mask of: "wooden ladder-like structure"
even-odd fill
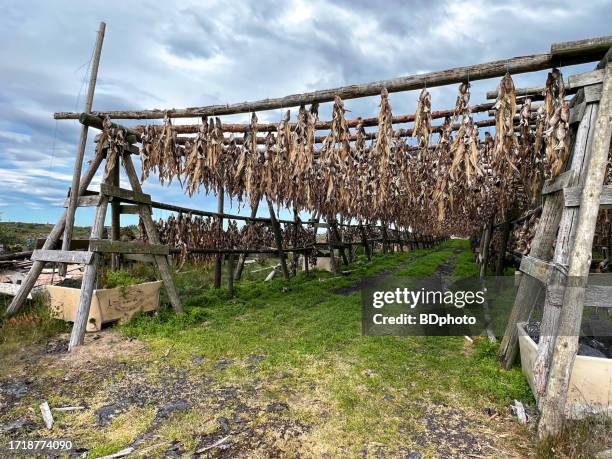
[[[535,371],[536,396],[542,411],[540,434],[542,438],[548,433],[556,433],[562,421],[571,371],[577,350],[583,306],[612,307],[612,287],[604,285],[592,285],[588,283],[592,247],[599,208],[612,206],[612,186],[603,184],[609,156],[612,113],[612,67],[604,60],[598,67],[601,81],[581,89],[572,100],[570,115],[571,147],[567,170],[544,185],[542,212],[529,255],[522,258],[520,269],[521,275],[514,305],[499,352],[499,357],[505,369],[511,367],[518,353],[518,323],[527,321],[540,295],[544,292],[544,306]]]
[[[141,255],[142,260],[152,262],[156,264],[173,308],[178,314],[183,311],[170,269],[169,246],[161,245],[158,232],[153,220],[150,195],[143,193],[131,156],[131,152],[127,149],[122,155],[121,160],[132,189],[126,189],[110,184],[110,175],[118,176],[118,171],[104,177],[98,194],[87,189],[106,154],[102,149],[93,161],[81,182],[79,189],[78,207],[97,207],[87,251],[65,250],[53,249],[58,243],[66,222],[66,212],[53,229],[41,249],[34,251],[31,258],[34,263],[15,297],[7,309],[6,315],[15,313],[19,308],[32,289],[46,262],[84,264],[85,268],[77,312],[69,343],[69,351],[83,343],[98,271],[104,253],[118,254]],[[125,203],[129,206],[121,206],[123,213],[137,213],[143,223],[149,243],[125,242],[103,239],[104,224],[108,206],[111,202],[116,204]],[[119,160],[113,167],[119,168]]]

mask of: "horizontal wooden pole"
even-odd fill
[[[34,250],[31,259],[32,261],[55,262],[61,263],[82,264],[90,264],[94,253],[87,251],[75,251],[53,250],[47,250],[41,249],[39,250]]]
[[[151,203],[151,198],[149,194],[140,193],[110,185],[102,183],[101,186],[101,194],[123,201],[148,205],[152,204]]]
[[[176,109],[131,110],[92,112],[96,115],[107,116],[113,119],[162,119],[167,116],[174,118],[187,118],[236,114],[295,107],[305,104],[329,102],[338,96],[345,100],[378,95],[385,88],[389,93],[441,86],[468,81],[473,81],[503,76],[507,72],[516,74],[543,70],[558,66],[561,62],[564,66],[596,61],[601,59],[612,45],[612,36],[585,40],[553,44],[550,53],[546,53],[516,57],[474,65],[378,81],[370,83],[346,86],[330,89],[292,95],[284,97],[232,104]],[[78,119],[81,113],[69,112],[59,112],[54,114],[54,119]]]
[[[224,133],[245,133],[251,131],[251,125],[242,123],[222,123],[222,129]],[[378,126],[379,121],[377,117],[369,118],[358,118],[346,120],[346,123],[349,128],[356,128],[360,123],[365,127],[371,127]],[[200,124],[174,124],[173,129],[179,134],[194,134],[199,132]],[[478,113],[487,111],[493,108],[495,104],[493,101],[481,104],[471,105],[469,110],[473,113]],[[255,126],[258,132],[273,132],[277,131],[279,123],[259,123]],[[409,114],[405,115],[396,115],[392,117],[392,123],[397,124],[413,122],[415,119],[415,114]],[[454,109],[449,109],[445,110],[432,111],[432,119],[439,119],[454,115]],[[331,130],[332,120],[327,121],[320,121],[315,124],[315,130]],[[133,128],[139,132],[144,129],[144,125],[139,125]],[[291,129],[295,128],[296,123],[288,123]],[[524,102],[522,99],[516,102],[518,103]],[[155,125],[161,128],[162,125]]]
[[[89,196],[81,196],[78,198],[77,207],[94,207],[98,205],[100,201],[100,196],[98,195],[91,195]],[[69,203],[69,198],[67,198],[64,203],[64,207],[68,207]]]
[[[594,285],[588,284],[586,287],[584,303],[584,307],[589,307],[612,308],[612,303],[609,298],[612,298],[612,286],[602,285]],[[559,286],[550,286],[546,292],[550,295],[551,303],[555,305],[561,306],[563,302],[563,297],[565,289]]]
[[[413,137],[414,128],[400,128],[395,131],[395,135],[398,137]],[[494,118],[474,122],[475,127],[490,127],[495,126],[496,122]],[[177,136],[177,143],[184,145],[188,143],[194,137],[182,136]],[[372,140],[376,139],[377,132],[369,132],[364,135],[364,140]],[[432,133],[439,133],[442,131],[443,125],[441,124],[432,125]],[[315,136],[314,141],[317,145],[325,142],[326,136]],[[256,141],[259,146],[265,144],[265,136],[258,136]],[[461,128],[461,123],[454,123],[451,128],[453,132]],[[349,141],[352,142],[357,140],[357,134],[354,133],[349,135]],[[235,138],[234,140],[238,145],[242,145],[244,142],[242,138]],[[415,146],[410,149],[415,151],[421,148]],[[517,114],[515,117],[515,122],[518,122],[520,118]],[[535,111],[532,114],[532,119],[535,119]],[[227,137],[225,143],[229,143]]]
[[[165,245],[160,245],[132,242],[114,241],[98,239],[90,239],[90,250],[94,252],[109,253],[136,254],[161,255],[169,255],[169,248]]]

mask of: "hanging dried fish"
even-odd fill
[[[429,92],[424,88],[419,96],[418,101],[414,124],[413,136],[419,140],[419,143],[422,147],[427,148],[429,144],[432,126],[431,103],[431,98]]]
[[[556,177],[563,169],[564,165],[569,153],[568,139],[569,119],[569,102],[565,101],[565,88],[561,72],[555,68],[548,75],[546,85],[544,107],[546,119],[546,128],[544,132],[544,139],[546,143],[546,159],[550,177]]]

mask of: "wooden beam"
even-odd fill
[[[90,239],[90,249],[92,252],[109,253],[143,254],[156,255],[169,255],[169,249],[167,245],[153,244],[148,244],[132,242],[113,241],[101,239]]]
[[[468,81],[473,81],[503,76],[507,72],[514,74],[543,70],[557,66],[561,63],[568,65],[599,61],[612,44],[612,37],[602,37],[594,39],[553,44],[551,50],[555,49],[557,54],[547,53],[516,57],[474,65],[378,81],[365,84],[353,85],[312,92],[291,95],[285,97],[232,104],[218,105],[180,109],[159,109],[135,111],[131,110],[95,112],[97,116],[108,116],[114,119],[162,119],[166,116],[173,118],[186,118],[235,114],[295,107],[304,104],[331,102],[337,95],[344,100],[379,95],[385,88],[389,93],[441,86]],[[80,113],[61,112],[53,114],[55,119],[78,119]]]
[[[123,254],[122,257],[125,260],[129,261],[133,261],[141,263],[155,263],[155,259],[152,255],[142,254]]]
[[[99,204],[100,200],[100,195],[89,195],[87,196],[81,196],[78,198],[77,207],[95,207]],[[64,208],[69,207],[70,199],[71,198],[67,198],[64,203]]]
[[[93,253],[88,251],[79,251],[57,250],[48,250],[38,249],[33,251],[31,259],[33,261],[53,262],[60,263],[82,264],[87,265],[91,263]]]
[[[585,102],[588,103],[596,102],[600,100],[602,96],[603,84],[597,84],[595,85],[587,86],[584,88]]]
[[[138,215],[139,213],[139,206],[137,205],[122,205],[118,208],[121,214],[125,214]]]
[[[102,183],[100,189],[103,195],[123,201],[140,204],[151,205],[151,199],[150,195],[143,193],[125,189]]]
[[[86,113],[81,113],[77,118],[82,125],[95,128],[99,130],[103,130],[103,118],[98,115]],[[136,143],[141,141],[141,134],[133,129],[123,126],[113,122],[111,123],[111,127],[125,131],[127,135],[126,138],[128,144]]]
[[[223,231],[223,219],[222,215],[224,212],[224,190],[223,186],[219,186],[217,191],[218,209],[218,214],[217,218],[218,222],[218,227],[217,238],[219,241],[222,237]],[[215,258],[215,264],[214,287],[218,289],[221,287],[222,270],[222,266],[223,258],[221,253],[218,253]]]
[[[272,227],[279,257],[282,271],[284,276],[286,280],[290,280],[290,276],[289,271],[287,266],[285,253],[283,249],[281,231],[280,225],[276,218],[274,210],[273,205],[270,199],[266,196],[267,203],[270,216],[272,223]]]
[[[549,263],[538,258],[527,255],[524,255],[521,260],[521,263],[519,269],[522,272],[536,279],[547,286],[554,266]]]
[[[584,300],[584,307],[591,307],[612,308],[612,301],[609,300],[612,298],[612,286],[604,285],[594,285],[590,284],[587,285]],[[559,286],[555,287],[550,287],[548,291],[551,297],[551,302],[559,307],[561,307],[563,303],[563,299],[565,288]]]
[[[579,206],[581,201],[583,192],[583,187],[577,186],[573,187],[564,188],[563,193],[564,191],[565,207],[575,207]],[[603,208],[610,208],[612,205],[612,185],[604,185],[601,193],[600,206]]]
[[[612,46],[611,42],[612,40],[612,36],[603,36],[575,41],[571,41],[556,43],[551,45],[550,53],[554,56],[559,57],[575,56],[584,52],[584,49],[588,49],[594,52],[598,50],[604,55]]]
[[[377,117],[371,117],[369,118],[357,118],[346,120],[347,127],[355,129],[360,123],[365,127],[377,127],[379,122]],[[241,133],[250,132],[251,128],[251,124],[239,123],[222,123],[222,131],[225,133]],[[173,127],[177,134],[194,134],[198,133],[200,126],[199,124],[175,124]],[[471,105],[468,109],[473,113],[478,113],[491,110],[494,106],[496,102],[489,102],[481,104]],[[408,114],[404,115],[396,115],[392,117],[392,123],[396,124],[409,123],[415,121],[415,114]],[[277,131],[278,123],[258,123],[255,128],[259,132],[273,132]],[[455,108],[451,109],[430,112],[432,119],[438,119],[454,115]],[[326,121],[318,121],[315,125],[315,130],[327,130],[331,129],[332,123],[331,119]],[[133,127],[140,132],[143,130],[145,125],[140,125]],[[288,123],[291,129],[295,128],[296,123]],[[525,101],[517,101],[518,104]],[[162,125],[155,125],[160,128]]]
[[[562,173],[553,179],[547,180],[544,185],[541,193],[543,196],[551,193],[563,190],[573,180],[574,176],[574,171],[570,169]]]

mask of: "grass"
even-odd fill
[[[330,442],[336,442],[348,448],[353,442],[376,441],[397,441],[406,418],[419,416],[417,407],[411,415],[390,416],[386,405],[380,402],[387,396],[398,398],[418,393],[428,399],[471,409],[480,409],[491,406],[500,411],[514,399],[532,401],[528,387],[519,369],[503,371],[496,362],[496,348],[481,340],[467,354],[464,349],[464,339],[460,337],[361,337],[360,298],[358,293],[346,296],[334,294],[336,289],[350,285],[360,278],[380,273],[407,262],[395,275],[400,278],[429,275],[448,259],[454,257],[456,248],[466,249],[457,258],[456,274],[466,275],[474,272],[472,257],[464,241],[449,241],[438,250],[421,250],[409,253],[397,253],[375,258],[372,263],[357,262],[349,276],[335,277],[328,273],[317,273],[306,280],[302,275],[288,283],[280,279],[267,283],[248,281],[237,284],[235,297],[231,298],[223,291],[197,288],[200,283],[198,271],[177,276],[186,310],[184,317],[165,312],[155,316],[140,316],[121,328],[127,336],[147,340],[159,354],[172,346],[172,353],[167,357],[172,364],[178,365],[198,355],[209,357],[201,371],[230,384],[236,383],[247,376],[240,365],[220,372],[213,365],[221,358],[244,362],[252,354],[265,354],[265,358],[257,377],[270,380],[281,370],[292,375],[284,384],[300,392],[312,384],[326,386],[323,396],[337,411],[333,418],[326,421]],[[304,407],[294,414],[310,423],[320,415],[303,400]],[[271,389],[271,398],[280,396]],[[363,374],[376,375],[365,380]],[[373,425],[372,419],[383,420]]]
[[[344,277],[314,270],[308,277],[300,273],[288,283],[281,278],[261,282],[269,271],[252,272],[263,265],[246,270],[242,282],[236,284],[233,298],[226,289],[212,290],[212,267],[185,266],[175,277],[186,313],[176,316],[167,305],[154,315],[140,315],[118,328],[125,336],[147,342],[147,355],[129,355],[121,359],[145,371],[148,384],[167,387],[166,373],[171,369],[181,369],[196,386],[204,385],[212,393],[235,387],[250,411],[243,415],[230,404],[221,405],[211,398],[199,399],[189,411],[174,414],[157,426],[154,420],[156,407],[136,408],[118,416],[108,427],[97,429],[92,410],[108,402],[108,387],[126,380],[130,373],[105,374],[103,383],[96,385],[95,374],[67,388],[90,399],[91,409],[72,418],[61,418],[69,435],[90,450],[89,458],[106,455],[125,447],[138,435],[153,429],[160,442],[178,441],[193,452],[201,438],[218,434],[218,417],[244,416],[253,438],[261,438],[267,452],[272,449],[282,456],[309,456],[356,457],[367,447],[372,455],[383,444],[393,456],[417,449],[427,457],[448,454],[453,450],[472,447],[470,438],[458,440],[451,430],[477,436],[496,432],[506,448],[517,448],[501,437],[528,442],[526,431],[514,431],[504,419],[492,420],[482,413],[485,408],[503,413],[514,398],[529,403],[533,400],[519,368],[503,371],[496,362],[496,348],[485,340],[478,340],[470,347],[462,337],[365,337],[361,335],[360,294],[340,295],[338,289],[351,286],[360,279],[393,270],[393,276],[407,281],[432,274],[449,259],[455,261],[454,275],[471,275],[475,269],[467,241],[448,241],[436,249],[378,255],[370,263],[359,257]],[[52,320],[38,336],[24,339],[36,341],[63,330]],[[279,414],[266,408],[272,403],[286,403],[289,409]],[[157,456],[156,441],[144,444]],[[137,272],[134,276],[147,277],[147,273]],[[25,336],[14,335],[15,343]]]

